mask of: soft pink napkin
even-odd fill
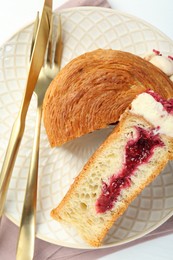
[[[41,240],[36,238],[35,251],[34,260],[86,260],[90,260],[99,259],[99,257],[102,257],[129,247],[160,236],[171,234],[173,231],[173,216],[168,221],[158,228],[149,234],[142,238],[126,244],[121,246],[111,247],[113,248],[101,249],[97,250],[97,249],[90,250],[80,249],[75,249],[58,246]],[[0,232],[0,260],[15,260],[16,247],[17,241],[18,231],[18,227],[15,225],[5,217],[2,220]]]
[[[81,6],[92,6],[105,7],[110,8],[110,6],[108,2],[106,1],[108,0],[93,0],[95,1],[91,0],[72,0],[68,1],[60,7],[57,9],[59,10],[61,9],[74,7]]]
[[[82,250],[63,247],[52,244],[41,240],[36,238],[34,260],[70,260],[68,259],[80,260],[97,259],[104,256],[131,246],[145,241],[151,239],[161,236],[169,234],[173,232],[173,216],[169,220],[157,229],[144,237],[133,242],[128,243],[124,245],[110,248],[97,250],[98,249],[88,250]],[[18,227],[5,217],[3,217],[0,226],[0,259],[5,260],[14,260],[16,253],[16,247],[18,235]],[[105,0],[72,0],[63,5],[58,9],[60,9],[78,6],[91,6],[110,7],[109,3]]]

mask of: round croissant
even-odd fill
[[[133,54],[127,52],[112,50],[107,50],[100,49],[86,53],[74,59],[65,66],[55,78],[50,85],[45,96],[43,106],[44,123],[48,138],[52,147],[61,145],[73,139],[98,129],[103,128],[112,123],[117,122],[120,116],[136,96],[147,89],[151,89],[158,93],[165,98],[173,97],[173,84],[165,74],[159,69],[149,62]]]

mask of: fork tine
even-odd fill
[[[55,64],[58,66],[59,70],[61,65],[62,51],[63,47],[62,42],[62,33],[61,18],[59,14],[58,19],[58,24],[57,37],[55,50],[55,54],[54,58]]]
[[[39,12],[37,12],[36,20],[35,20],[34,24],[33,33],[31,45],[30,56],[30,60],[32,55],[32,54],[35,41],[36,36],[39,23]]]
[[[53,43],[53,15],[50,22],[50,26],[49,39],[48,43],[47,56],[47,62],[51,64],[52,64],[52,57]]]

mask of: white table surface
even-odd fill
[[[158,28],[173,40],[173,1],[171,0],[113,0],[107,0],[113,8],[128,13],[141,18]],[[4,43],[16,32],[35,19],[37,11],[41,10],[43,2],[43,0],[7,0],[3,1],[1,0],[0,19],[0,46]],[[135,245],[127,248],[112,254],[110,254],[99,259],[109,260],[114,259],[129,260],[133,259],[148,260],[173,260],[173,234],[165,236]],[[54,9],[66,2],[66,0],[54,0]]]

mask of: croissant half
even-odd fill
[[[168,98],[173,97],[173,84],[165,74],[159,69],[149,62],[131,53],[109,49],[109,50],[98,49],[94,51],[86,53],[74,59],[66,65],[51,83],[46,93],[44,100],[43,107],[44,123],[50,144],[52,147],[61,145],[73,139],[98,129],[103,128],[112,123],[117,122],[120,116],[125,110],[136,96],[147,89],[151,89],[158,93],[164,98]]]

